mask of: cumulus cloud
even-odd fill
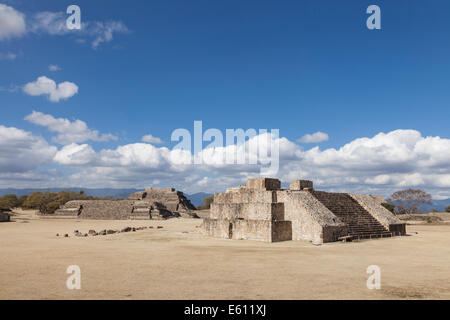
[[[0,60],[15,60],[17,56],[17,55],[11,52],[4,53],[0,52]]]
[[[62,69],[57,65],[49,65],[49,71],[56,72],[56,71],[60,71]]]
[[[23,130],[12,127],[7,127],[0,125],[0,171],[2,174],[13,173],[21,173],[36,169],[44,165],[50,164],[57,151],[57,148],[48,144],[43,138],[35,136],[30,133]]]
[[[33,111],[32,113],[25,117],[25,120],[37,125],[46,127],[49,131],[58,133],[58,135],[52,139],[53,141],[60,144],[68,144],[84,142],[89,140],[98,142],[102,142],[112,140],[117,140],[117,137],[111,134],[101,134],[96,130],[89,129],[86,123],[80,120],[71,121],[63,118],[56,118],[51,115]]]
[[[259,176],[263,158],[260,153],[270,154],[270,145],[276,142],[279,146],[280,168],[274,176],[286,183],[301,178],[313,180],[318,189],[342,192],[380,193],[387,195],[401,188],[420,187],[441,197],[449,196],[450,178],[450,140],[437,137],[424,137],[416,130],[397,130],[387,133],[381,133],[373,137],[356,139],[337,149],[332,148],[321,150],[317,147],[306,150],[285,138],[277,138],[267,133],[258,135],[241,144],[207,148],[197,154],[184,150],[170,150],[164,147],[156,147],[150,144],[138,143],[120,146],[115,149],[106,149],[95,152],[87,145],[74,145],[63,148],[54,159],[60,164],[77,168],[78,172],[72,175],[70,179],[89,181],[97,186],[144,186],[158,180],[161,185],[172,186],[191,192],[203,191],[218,192],[230,186],[244,184],[247,178]],[[244,154],[245,164],[227,164],[226,156]],[[256,154],[250,147],[251,141],[257,141],[260,149]],[[256,164],[251,164],[250,160],[256,160]]]
[[[320,132],[318,132],[311,134],[307,134],[297,140],[300,143],[318,143],[326,141],[330,140],[329,139],[329,137],[327,133],[325,133],[318,131]]]
[[[436,193],[445,191],[450,198],[450,192],[438,189],[450,187],[449,175],[450,171],[450,140],[438,137],[424,137],[417,130],[397,130],[387,133],[380,133],[370,138],[358,138],[337,149],[332,148],[321,150],[317,147],[304,151],[297,152],[298,160],[287,164],[282,170],[282,175],[288,180],[298,176],[307,177],[314,180],[317,185],[339,191],[353,190],[357,192],[376,192],[387,194],[400,188],[413,187],[420,187],[432,190]]]
[[[161,186],[170,186],[189,192],[219,192],[228,187],[246,183],[246,178],[260,176],[260,167],[266,159],[260,152],[270,155],[270,145],[275,142],[279,145],[279,171],[272,176],[281,179],[285,185],[295,179],[312,179],[317,189],[340,192],[369,193],[377,193],[387,196],[400,189],[411,187],[421,188],[440,199],[450,197],[450,139],[438,137],[425,137],[415,130],[399,130],[356,139],[338,148],[321,149],[317,147],[305,149],[284,137],[279,138],[267,133],[256,136],[243,143],[221,147],[210,147],[195,155],[188,150],[165,148],[146,143],[135,143],[122,145],[109,149],[96,150],[88,144],[79,143],[88,140],[97,140],[102,136],[88,129],[84,122],[73,122],[35,112],[26,118],[31,122],[46,126],[52,131],[62,134],[72,131],[76,123],[81,129],[74,131],[88,133],[79,135],[83,138],[68,139],[65,135],[55,139],[72,140],[56,152],[50,153],[55,164],[69,169],[70,174],[63,179],[65,184],[89,187],[135,187],[142,188],[157,183]],[[226,160],[227,155],[244,154],[245,164],[227,164]],[[250,146],[252,140],[259,141],[259,149],[257,154]],[[199,164],[195,164],[201,156],[203,161]],[[256,165],[250,162],[256,160]]]
[[[49,100],[53,102],[58,102],[61,100],[65,100],[72,97],[78,93],[78,87],[75,83],[69,82],[63,82],[58,84],[53,80],[44,76],[42,76],[35,81],[27,84],[23,87],[23,91],[27,94],[33,96],[48,95]]]
[[[0,3],[0,41],[22,36],[26,33],[26,28],[25,15],[11,7]]]
[[[54,161],[62,165],[69,165],[73,166],[84,165],[91,163],[95,157],[95,151],[87,144],[80,145],[74,143],[65,146],[60,150],[58,151],[54,158]]]
[[[142,139],[143,142],[155,144],[161,144],[164,142],[161,139],[150,134],[143,136]]]

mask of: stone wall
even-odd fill
[[[210,218],[213,219],[227,219],[264,220],[284,220],[284,203],[211,203]]]
[[[319,243],[336,241],[339,237],[347,235],[347,229],[346,225],[313,196],[309,191],[297,191],[283,190],[277,192],[277,200],[284,203],[285,213],[285,219],[292,222],[292,240],[307,240],[315,243]]]
[[[202,229],[204,234],[213,237],[218,238],[238,240],[253,240],[269,242],[292,240],[292,227],[289,221],[252,220],[230,220],[226,219],[222,220],[206,218],[203,222]]]
[[[249,179],[246,187],[229,188],[226,193],[219,194],[215,194],[213,203],[211,204],[210,217],[204,220],[202,229],[204,233],[211,236],[230,239],[257,240],[270,242],[275,241],[292,240],[292,229],[290,221],[284,221],[284,204],[277,202],[276,193],[280,186],[280,181],[275,179]]]
[[[134,201],[130,200],[118,200],[114,201],[108,200],[76,200],[74,201],[70,201],[64,205],[62,209],[75,209],[81,208],[81,213],[76,217],[83,219],[106,220],[124,220],[129,218],[132,212]]]
[[[8,222],[10,221],[10,217],[9,213],[4,211],[0,211],[0,222]]]

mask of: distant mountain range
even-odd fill
[[[111,196],[115,199],[120,198],[127,198],[131,194],[142,190],[138,189],[117,189],[107,188],[101,189],[79,188],[58,188],[36,189],[17,189],[10,188],[6,189],[0,189],[0,197],[9,194],[14,194],[18,196],[28,195],[33,192],[52,192],[56,193],[62,191],[69,191],[80,192],[82,189],[86,195],[101,198]],[[200,206],[203,202],[203,198],[210,196],[211,194],[201,192],[190,195],[185,193],[185,195],[191,202],[195,206]]]
[[[206,193],[202,192],[199,192],[201,193],[190,194],[192,195],[185,194],[186,197],[190,200],[193,205],[197,207],[203,204],[203,199],[207,197],[213,195],[211,194]]]
[[[438,211],[440,212],[444,212],[446,207],[449,206],[450,206],[450,198],[442,200],[433,200],[432,199],[431,204],[424,204],[419,207],[419,211],[422,213],[427,213],[432,211],[433,209]],[[396,205],[396,202],[388,202],[395,205]]]
[[[0,189],[0,196],[8,194],[14,194],[18,196],[27,195],[33,192],[50,192],[71,191],[78,192],[82,190],[84,191],[86,195],[103,198],[104,197],[111,196],[115,199],[120,198],[127,198],[131,194],[141,190],[139,189],[121,189],[105,188],[101,189],[77,188],[59,188],[37,189]],[[450,198],[442,200],[432,200],[432,205],[423,205],[419,208],[421,212],[429,212],[434,209],[442,212],[446,207],[450,205]],[[191,201],[194,206],[199,206],[203,203],[203,199],[213,194],[208,193],[201,192],[193,194],[185,194],[186,197]]]

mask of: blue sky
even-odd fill
[[[448,155],[448,142],[450,51],[448,16],[450,5],[448,1],[254,1],[77,1],[82,13],[82,22],[101,26],[85,32],[51,31],[58,23],[46,25],[35,16],[40,13],[64,13],[72,1],[0,1],[1,4],[25,16],[26,30],[0,38],[0,105],[3,111],[0,124],[6,128],[15,128],[42,138],[50,146],[48,158],[37,166],[25,165],[21,170],[8,168],[8,164],[22,159],[0,159],[0,185],[17,187],[30,185],[117,186],[171,185],[195,191],[220,190],[230,184],[241,183],[249,173],[241,169],[201,169],[188,179],[193,170],[181,172],[160,167],[160,162],[151,168],[127,161],[119,168],[94,161],[84,163],[48,160],[69,144],[86,145],[83,150],[98,158],[101,152],[141,143],[142,136],[150,134],[163,140],[163,144],[153,144],[154,150],[146,150],[145,158],[164,147],[171,148],[170,135],[177,128],[193,129],[193,120],[202,120],[204,128],[255,128],[280,129],[280,136],[288,140],[292,153],[279,176],[285,183],[292,177],[302,175],[315,180],[325,189],[388,193],[402,187],[415,186],[430,190],[437,197],[450,196],[449,161],[432,158],[431,151],[421,151],[412,158],[399,156],[396,163],[377,163],[380,159],[401,150],[389,133],[399,131],[403,147],[413,138],[414,143],[404,150],[406,154],[421,150],[416,144],[433,136],[434,151]],[[58,140],[50,125],[44,126],[23,119],[35,111],[56,119],[81,120],[92,130],[112,135],[115,139]],[[44,76],[58,83],[66,81],[77,85],[78,92],[68,98],[53,102],[45,95],[29,95],[22,88]],[[382,30],[368,30],[366,8],[373,3],[381,7]],[[349,153],[341,147],[363,137],[371,139],[381,133],[388,135],[386,141],[364,145]],[[319,132],[327,133],[329,140],[310,144],[297,142],[303,135]],[[350,168],[329,168],[337,161],[355,160],[355,154],[360,157],[355,167],[364,167],[359,174]],[[113,31],[113,37],[93,48],[93,42],[108,32],[108,22],[121,26]],[[373,148],[369,155],[376,157],[377,165],[361,154],[361,150]],[[103,180],[101,176],[123,170],[117,177]],[[58,65],[60,71],[49,71],[49,65]],[[5,145],[10,146],[9,135],[4,133]],[[307,152],[317,147],[321,152],[316,158],[314,151]],[[427,157],[429,162],[416,165]],[[92,175],[91,180],[79,177]],[[389,180],[386,175],[399,176]],[[335,148],[335,158],[329,156]]]

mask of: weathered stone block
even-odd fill
[[[271,190],[280,190],[281,188],[281,184],[280,180],[276,179],[268,178],[257,178],[255,179],[248,179],[247,184],[248,185],[246,185],[248,189]]]
[[[231,192],[216,194],[214,196],[214,203],[270,203],[277,202],[276,193],[275,191],[271,191],[251,189],[243,189],[239,192]]]
[[[210,218],[215,219],[239,219],[262,220],[284,220],[284,203],[212,203],[211,205]]]
[[[289,189],[293,191],[299,191],[305,189],[313,189],[313,182],[308,180],[293,180],[295,181],[291,182],[290,187]]]

